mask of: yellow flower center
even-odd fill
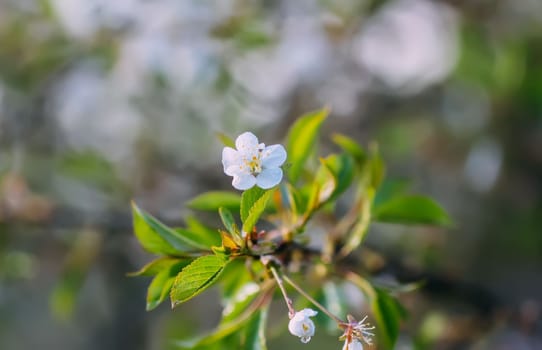
[[[259,155],[258,156],[254,156],[250,159],[246,159],[244,160],[245,166],[247,166],[252,174],[258,174],[262,171],[261,162]]]

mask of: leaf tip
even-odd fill
[[[159,304],[159,302],[154,301],[150,301],[146,303],[146,311],[148,312],[154,310]]]
[[[132,209],[133,212],[135,212],[139,213],[140,211],[140,210],[134,199],[131,199],[130,201],[130,205]]]

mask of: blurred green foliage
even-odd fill
[[[372,203],[375,209],[393,197],[427,192],[452,213],[455,223],[451,230],[376,224],[370,233],[359,227],[370,251],[360,256],[373,274],[389,285],[389,275],[397,275],[401,282],[425,279],[423,291],[401,299],[413,313],[402,327],[400,342],[423,349],[465,346],[518,348],[519,344],[539,344],[541,336],[537,313],[542,287],[539,280],[542,262],[542,165],[542,9],[537,1],[342,1],[298,2],[237,1],[222,5],[189,1],[30,1],[8,0],[0,2],[0,348],[104,348],[162,349],[172,346],[158,339],[183,337],[213,328],[218,320],[197,316],[198,302],[188,302],[186,312],[172,314],[163,308],[149,314],[144,313],[145,283],[124,277],[149,259],[131,239],[131,216],[125,205],[134,197],[163,222],[208,236],[219,223],[213,215],[190,216],[179,204],[210,188],[230,190],[219,166],[217,131],[232,135],[250,129],[276,140],[300,112],[329,104],[331,113],[321,133],[336,131],[364,144],[375,138],[392,177],[412,179],[411,183],[384,180]],[[349,141],[338,137],[322,146],[324,156],[339,146],[360,161],[368,156],[351,147]],[[436,20],[437,41],[426,43],[428,30],[415,31]],[[77,243],[88,229],[100,236],[98,245]],[[299,191],[288,203],[301,207],[310,193]],[[290,338],[271,338],[271,348],[291,347]],[[446,61],[452,62],[439,79],[426,78]],[[382,53],[376,66],[368,64],[367,48]],[[453,49],[447,57],[433,51],[442,43]],[[193,208],[213,207],[201,198]],[[321,338],[322,349],[337,340]],[[227,208],[237,211],[233,196]],[[414,40],[397,39],[414,32]],[[209,308],[221,307],[209,297]],[[372,26],[384,17],[385,26]],[[55,313],[64,323],[52,321]]]

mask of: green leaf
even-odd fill
[[[228,261],[225,257],[217,255],[208,255],[197,258],[182,270],[176,277],[170,294],[172,305],[173,308],[199,294],[212,285],[217,279],[224,268]]]
[[[366,153],[363,149],[357,142],[350,138],[346,136],[341,134],[336,133],[332,135],[332,141],[339,146],[347,153],[355,159],[358,164],[363,164],[367,157]]]
[[[381,222],[409,224],[424,224],[444,226],[449,226],[451,221],[446,211],[430,198],[422,196],[410,195],[404,195],[392,199],[374,208],[373,220]]]
[[[378,190],[374,199],[373,206],[375,208],[394,198],[404,194],[408,190],[410,186],[410,182],[407,180],[385,179]]]
[[[268,305],[261,308],[251,317],[247,323],[245,331],[245,335],[244,344],[242,344],[242,349],[253,350],[267,350],[265,330],[268,313]]]
[[[375,318],[377,331],[380,335],[379,339],[381,346],[385,349],[393,349],[398,337],[401,320],[406,317],[406,313],[404,309],[397,300],[381,289],[375,288],[374,290],[376,294],[371,304],[372,311]]]
[[[318,170],[311,188],[311,192],[309,202],[309,209],[312,211],[318,209],[324,204],[329,202],[335,199],[349,187],[353,179],[354,171],[352,159],[347,155],[343,154],[339,155],[334,154],[329,156],[326,158],[320,158],[321,164]]]
[[[201,250],[201,245],[191,240],[165,225],[149,214],[140,209],[132,201],[133,221],[135,234],[144,249],[152,253],[178,256],[195,252]]]
[[[356,221],[350,232],[348,237],[344,245],[339,252],[339,256],[343,257],[349,254],[359,246],[363,241],[366,237],[371,219],[371,208],[374,195],[374,191],[372,188],[368,188],[365,193],[365,195],[361,198],[359,206],[360,211],[359,216]]]
[[[312,184],[310,187],[310,193],[307,205],[307,209],[310,213],[316,210],[321,207],[320,206],[330,198],[332,194],[336,187],[336,180],[333,174],[330,170],[324,163],[324,159],[320,159],[321,163],[317,171]]]
[[[146,310],[151,311],[163,302],[168,295],[171,289],[175,279],[175,276],[186,266],[192,261],[189,259],[185,259],[183,260],[176,260],[168,267],[159,272],[153,279],[149,286],[147,291]]]
[[[263,192],[263,193],[257,200],[253,202],[248,211],[248,214],[243,222],[242,231],[247,233],[251,232],[254,226],[264,212],[267,204],[273,193],[275,189],[271,189]]]
[[[241,197],[236,193],[228,191],[210,191],[202,194],[190,200],[187,204],[187,206],[193,209],[205,211],[215,211],[222,207],[226,208],[232,211],[237,211],[240,209]]]
[[[338,155],[331,155],[324,159],[323,164],[329,171],[332,174],[335,181],[335,185],[333,191],[327,201],[330,201],[336,198],[346,190],[350,185],[352,181],[354,173],[354,169],[352,160],[349,156],[342,154]]]
[[[220,132],[217,132],[216,135],[218,139],[222,142],[224,146],[233,148],[235,149],[235,141],[225,134]]]
[[[203,235],[199,232],[193,231],[189,229],[181,228],[174,228],[173,230],[185,239],[190,241],[192,245],[200,250],[206,251],[210,251],[215,242],[221,242],[215,238],[219,238],[218,232],[210,236]]]
[[[217,229],[208,227],[192,216],[188,216],[185,220],[186,221],[187,229],[200,237],[200,241],[209,247],[220,245],[221,240],[219,235]]]
[[[161,257],[154,260],[144,266],[140,270],[126,274],[131,277],[138,276],[154,276],[163,270],[169,268],[180,260],[175,258],[169,257]]]
[[[241,197],[240,212],[241,221],[243,222],[248,218],[251,209],[254,205],[256,201],[262,197],[266,192],[266,191],[254,185],[251,189],[244,191]]]
[[[220,207],[222,208],[219,208],[219,214],[224,225],[228,232],[235,236],[239,236],[239,231],[234,218],[232,214],[228,209],[224,208]]]
[[[303,169],[307,159],[313,150],[322,122],[325,120],[329,113],[329,108],[324,108],[311,113],[310,113],[301,117],[294,123],[289,132],[287,139],[287,145],[288,161],[292,164],[288,172],[291,183],[295,183],[298,179]]]

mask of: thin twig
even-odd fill
[[[328,316],[338,323],[339,327],[340,326],[345,324],[345,322],[334,315],[322,305],[318,302],[302,289],[286,275],[282,275],[283,279],[307,299],[323,312]]]
[[[270,266],[269,269],[272,273],[282,293],[287,305],[289,312],[289,318],[290,318],[294,317],[295,313],[295,309],[293,307],[293,303],[291,299],[288,296],[284,286],[282,278],[280,276],[274,267]]]

